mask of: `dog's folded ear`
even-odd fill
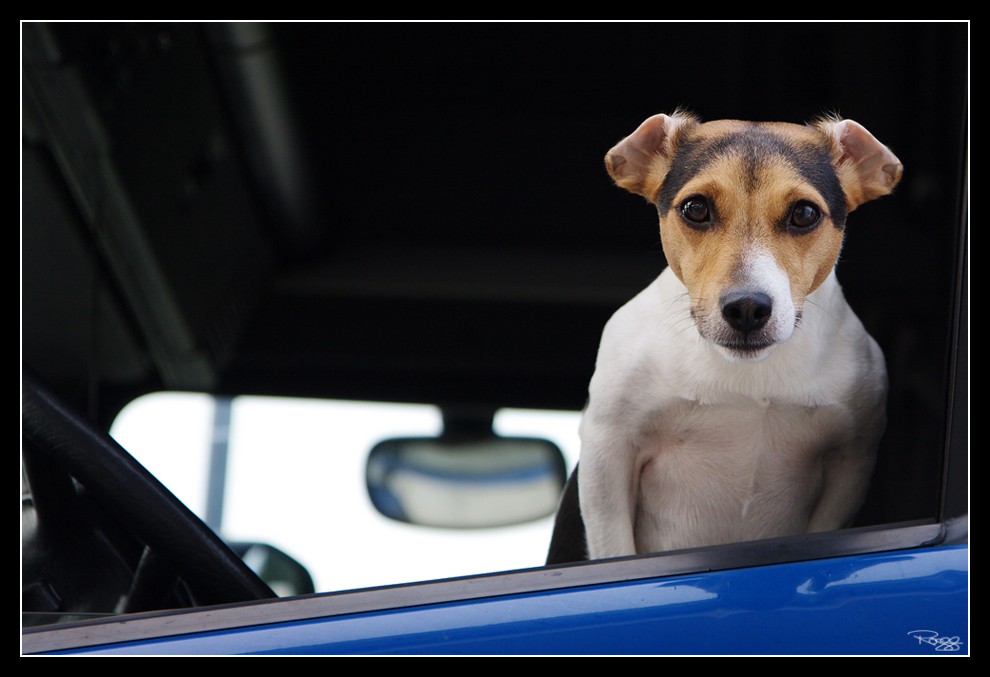
[[[676,150],[679,134],[687,126],[697,124],[696,118],[685,112],[676,112],[671,115],[659,114],[648,118],[630,135],[621,141],[606,154],[605,161],[608,172],[618,185],[632,192],[652,199],[668,170]]]
[[[847,207],[850,212],[863,203],[890,193],[901,177],[902,165],[898,158],[865,128],[855,121],[846,119],[828,119],[817,123],[818,128],[831,139],[833,161],[847,201]]]

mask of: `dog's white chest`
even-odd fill
[[[652,552],[806,532],[823,483],[823,465],[830,450],[842,445],[846,426],[838,408],[764,404],[742,399],[728,404],[704,405],[689,401],[667,408],[655,427],[644,435],[636,461],[637,475],[634,526],[636,552]]]

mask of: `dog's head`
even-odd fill
[[[841,249],[846,216],[860,204],[889,193],[900,179],[902,167],[897,157],[860,125],[852,120],[825,119],[806,125],[721,120],[704,123],[685,113],[651,116],[606,155],[607,169],[618,185],[643,196],[658,207],[662,245],[669,265],[690,292],[692,315],[702,336],[715,344],[730,359],[758,360],[767,356],[775,346],[789,338],[801,316],[805,298],[822,284],[831,272]]]

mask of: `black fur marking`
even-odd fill
[[[657,197],[657,207],[662,218],[670,208],[674,197],[688,181],[703,171],[719,157],[729,154],[737,155],[743,159],[746,186],[750,191],[755,187],[759,171],[770,162],[784,161],[789,164],[824,197],[828,212],[835,227],[843,229],[847,214],[845,197],[827,150],[823,147],[810,143],[796,145],[775,133],[772,129],[756,124],[752,124],[739,131],[711,139],[702,137],[686,138],[682,140]]]

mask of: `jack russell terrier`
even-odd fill
[[[824,119],[809,125],[722,120],[703,123],[687,113],[651,116],[606,155],[606,167],[617,184],[657,205],[663,249],[669,265],[655,282],[615,313],[605,327],[580,431],[582,443],[578,492],[590,559],[621,556],[847,528],[864,500],[884,426],[887,381],[883,354],[845,300],[833,270],[841,248],[847,215],[862,203],[889,193],[901,177],[902,165],[893,153],[854,120]]]

